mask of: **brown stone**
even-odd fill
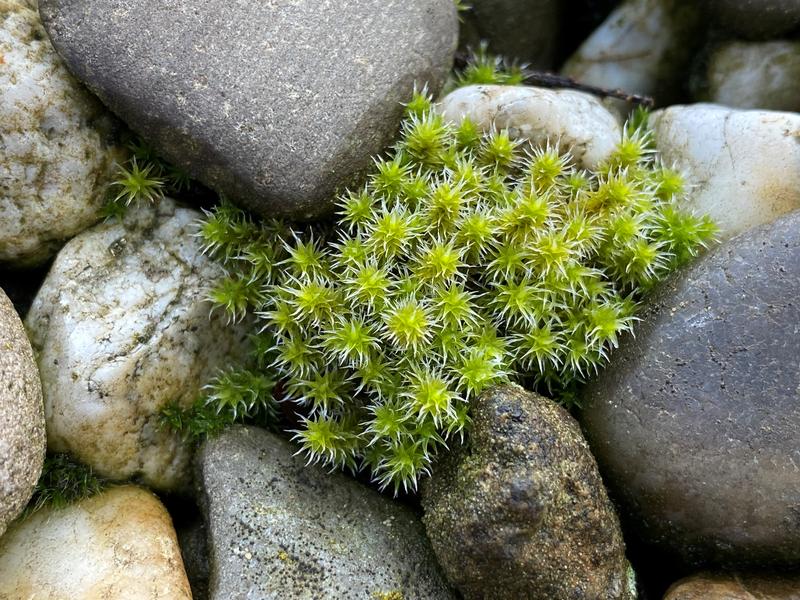
[[[468,443],[444,454],[423,490],[424,524],[445,573],[466,599],[497,600],[597,600],[628,600],[635,597],[631,572],[627,562],[619,522],[601,481],[595,462],[575,420],[565,410],[553,402],[513,384],[490,389],[473,403],[473,423]]]

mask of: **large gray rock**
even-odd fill
[[[766,42],[750,42],[732,41],[720,44],[701,57],[701,65],[693,79],[693,93],[696,100],[707,101],[743,109],[753,108],[800,112],[800,42],[783,40]]]
[[[508,60],[530,64],[534,68],[546,70],[553,68],[553,61],[558,42],[562,4],[559,0],[538,0],[534,2],[527,0],[470,0],[462,3],[468,8],[462,12],[461,45],[466,48],[477,49],[482,39],[488,42],[490,52],[501,55]]]
[[[492,388],[477,399],[472,408],[473,423],[467,444],[443,455],[435,467],[433,477],[423,485],[424,522],[434,548],[449,579],[469,600],[529,600],[635,599],[635,587],[625,551],[618,520],[604,488],[597,467],[576,421],[556,403],[514,385]]]
[[[297,0],[290,2],[232,2],[228,0],[40,0],[40,11],[51,40],[72,71],[167,159],[207,185],[263,215],[305,219],[333,212],[333,192],[371,164],[371,156],[381,150],[396,133],[403,102],[410,97],[414,81],[436,91],[448,72],[457,40],[457,16],[452,0],[351,0],[344,2]]]
[[[19,267],[43,262],[54,254],[66,240],[98,221],[106,198],[106,187],[114,172],[114,161],[122,159],[123,154],[115,142],[114,133],[117,121],[68,71],[48,40],[32,0],[1,0],[0,8],[0,183],[0,262]]]
[[[690,564],[796,565],[800,556],[800,301],[800,210],[730,241],[666,284],[643,312],[635,339],[628,338],[613,356],[612,363],[586,391],[582,422],[604,476],[634,531],[645,541],[672,552]]]
[[[69,452],[104,476],[118,480],[139,476],[150,486],[165,490],[187,486],[190,479],[191,443],[176,434],[159,428],[159,410],[171,400],[189,406],[218,369],[239,362],[249,349],[246,324],[230,325],[220,311],[209,316],[208,291],[225,275],[221,266],[202,253],[202,242],[196,235],[200,213],[164,198],[159,205],[131,209],[123,222],[104,222],[72,239],[59,253],[25,320],[41,371],[49,447],[56,452]]]
[[[41,471],[46,445],[45,426],[40,378],[32,350],[21,321],[8,297],[0,289],[0,537],[6,527],[22,510],[30,498]]]
[[[800,28],[800,0],[712,0],[707,3],[707,8],[717,23],[729,31],[739,35],[755,39],[777,38]]]
[[[208,530],[210,569],[210,600],[222,600],[251,598],[283,600],[321,598],[351,599],[402,598],[421,600],[454,599],[440,572],[420,521],[408,510],[341,474],[329,474],[316,465],[308,466],[289,443],[268,432],[254,428],[237,427],[204,445],[197,458],[199,494]]]

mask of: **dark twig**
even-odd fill
[[[535,71],[524,66],[520,69],[523,76],[524,83],[541,87],[571,89],[588,93],[603,98],[609,97],[619,99],[638,106],[642,106],[649,109],[653,107],[655,103],[653,98],[649,96],[634,94],[618,89],[609,89],[582,83],[570,77],[547,72]],[[456,70],[464,70],[469,64],[469,53],[457,52],[454,62]]]
[[[542,87],[572,89],[592,94],[604,98],[608,97],[620,99],[635,105],[640,105],[648,109],[654,107],[654,99],[649,96],[628,93],[623,90],[617,89],[609,89],[582,83],[574,79],[569,77],[546,72],[533,71],[528,69],[522,69],[525,83]]]

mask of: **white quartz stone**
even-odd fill
[[[727,238],[746,229],[768,222],[787,212],[800,208],[800,115],[794,113],[754,110],[737,110],[711,104],[696,104],[672,107],[654,112],[649,119],[664,163],[674,165],[683,172],[693,188],[688,195],[688,207],[700,213],[708,213],[720,227],[722,238]]]
[[[41,262],[54,254],[64,241],[97,221],[105,198],[107,185],[114,171],[114,161],[122,158],[122,152],[114,143],[114,121],[96,99],[70,75],[53,49],[40,21],[33,0],[0,0],[0,261],[20,266]]]
[[[122,479],[140,475],[147,484],[160,489],[171,489],[186,484],[189,478],[190,447],[178,436],[159,428],[158,410],[172,399],[188,406],[219,367],[240,361],[247,347],[245,326],[230,326],[218,311],[209,316],[210,306],[205,299],[209,289],[223,274],[220,266],[201,253],[201,242],[194,234],[199,213],[164,199],[158,208],[144,207],[131,211],[123,223],[102,223],[76,237],[62,249],[34,301],[26,321],[41,372],[49,448],[56,451],[68,451],[106,477]]]
[[[550,143],[564,152],[569,152],[580,167],[593,168],[610,155],[621,136],[621,128],[617,119],[594,96],[570,90],[556,90],[526,86],[473,85],[457,89],[446,96],[438,107],[446,121],[457,124],[466,116],[484,131],[495,130],[507,130],[512,139],[529,140],[533,145],[540,146]]]
[[[706,60],[705,74],[695,92],[696,98],[736,108],[754,108],[789,111],[800,111],[800,41],[774,41],[761,43],[732,41],[723,44],[714,49]]]
[[[62,509],[45,508],[13,524],[0,540],[0,598],[11,600],[137,600],[148,599],[191,600],[191,593],[170,516],[159,500],[149,492],[132,486],[115,488]]]
[[[680,98],[682,83],[689,76],[687,67],[698,39],[700,18],[699,7],[680,0],[628,0],[617,7],[609,16],[584,42],[562,68],[562,73],[579,81],[609,89],[620,89],[630,93],[654,96],[659,105],[668,104]]]

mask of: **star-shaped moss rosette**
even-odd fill
[[[686,187],[680,174],[660,164],[643,127],[626,131],[612,156],[594,172],[582,171],[552,146],[532,148],[518,144],[502,130],[483,135],[469,119],[456,126],[445,123],[424,94],[417,93],[408,106],[399,142],[376,163],[365,187],[342,195],[338,228],[291,230],[278,223],[258,223],[226,202],[206,217],[201,230],[208,251],[225,263],[230,277],[211,293],[212,299],[236,321],[251,312],[262,322],[254,361],[284,381],[287,399],[297,404],[302,423],[293,435],[310,462],[321,462],[333,468],[368,469],[382,487],[414,489],[438,451],[469,428],[468,400],[491,385],[512,380],[548,391],[557,398],[604,365],[622,333],[632,329],[640,297],[681,264],[691,259],[714,236],[714,225],[679,208]]]

